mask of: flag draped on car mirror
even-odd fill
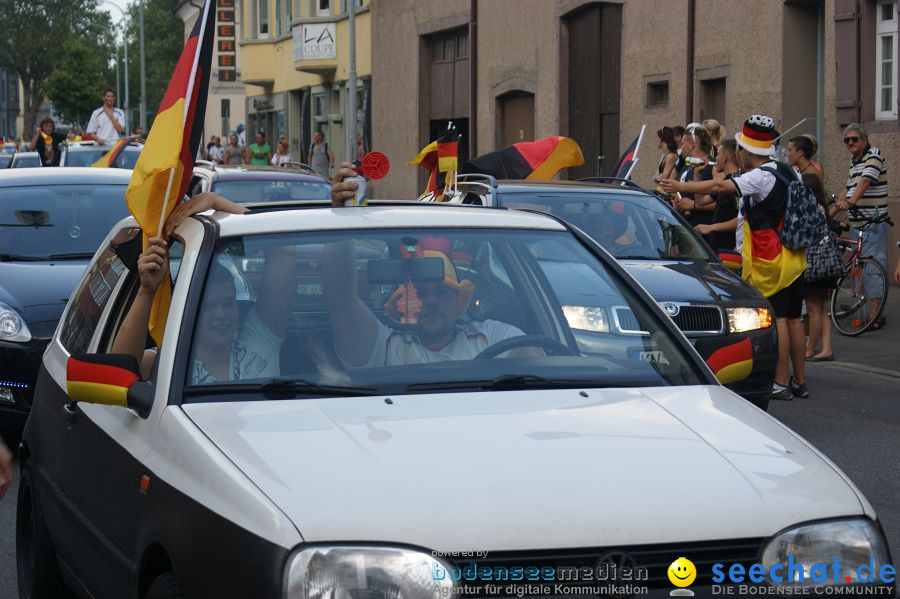
[[[126,195],[126,201],[131,212],[143,229],[145,249],[149,238],[159,234],[166,217],[170,214],[187,190],[201,138],[206,108],[215,30],[214,0],[206,0],[190,35],[187,39],[134,170]],[[166,278],[156,293],[151,312],[149,328],[152,338],[160,345],[171,298],[171,282]]]

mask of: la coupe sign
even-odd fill
[[[335,23],[318,24],[307,24],[294,30],[294,60],[336,59]]]

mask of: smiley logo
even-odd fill
[[[689,560],[683,557],[678,557],[670,566],[667,573],[670,581],[675,587],[686,587],[693,583],[696,577],[697,571],[693,563]]]

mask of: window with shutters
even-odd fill
[[[898,81],[900,73],[900,61],[898,57],[898,0],[835,0],[835,62],[836,88],[835,99],[836,121],[842,126],[853,122],[896,121],[898,117]]]
[[[875,84],[875,113],[876,119],[894,119],[898,117],[897,72],[898,52],[897,48],[898,34],[898,22],[896,4],[892,0],[879,2],[876,12],[875,67],[876,71]]]

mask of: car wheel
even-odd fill
[[[16,528],[16,556],[19,597],[26,599],[49,599],[74,596],[64,583],[60,573],[55,549],[44,521],[34,486],[34,478],[30,460],[21,465],[17,505]]]
[[[177,583],[177,580],[173,572],[167,572],[154,579],[147,592],[146,599],[182,599],[183,596]]]

